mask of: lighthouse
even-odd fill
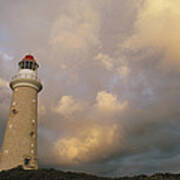
[[[24,169],[38,169],[37,154],[37,105],[38,99],[37,95],[42,89],[42,85],[38,77],[38,70],[39,66],[35,59],[32,55],[26,55],[18,64],[19,68],[18,73],[11,79],[10,86],[13,92],[11,104],[10,106],[8,122],[7,122],[3,144],[1,149],[0,162],[0,170],[5,170],[13,168],[21,165]]]

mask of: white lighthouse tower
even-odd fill
[[[10,81],[10,86],[13,91],[12,101],[10,107],[9,116],[6,128],[0,159],[0,170],[4,170],[9,169],[16,167],[20,165],[25,169],[38,169],[37,154],[37,96],[38,92],[40,92],[42,88],[42,84],[38,78],[38,74],[37,71],[39,66],[36,61],[32,55],[26,55],[19,63],[19,70],[17,74],[13,77],[11,83]]]

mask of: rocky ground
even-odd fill
[[[180,180],[180,174],[156,174],[152,176],[148,176],[150,177],[143,175],[134,177],[130,177],[112,178],[104,178],[86,174],[82,173],[65,172],[53,169],[41,169],[34,171],[26,171],[21,168],[22,167],[17,167],[17,168],[6,171],[4,171],[0,172],[0,180]]]

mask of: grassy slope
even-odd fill
[[[22,167],[17,167],[19,168],[12,169],[8,171],[2,171],[0,174],[0,180],[180,180],[180,175],[166,174],[157,174],[149,177],[142,175],[143,176],[131,177],[132,178],[124,177],[115,179],[107,178],[103,178],[86,174],[82,173],[65,172],[57,170],[51,169],[40,169],[36,171],[26,171],[21,168]]]

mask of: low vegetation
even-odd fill
[[[0,180],[180,180],[180,173],[179,175],[177,174],[157,174],[150,176],[149,177],[144,175],[132,177],[111,178],[104,178],[86,174],[84,173],[83,173],[63,172],[63,171],[52,169],[48,169],[30,170],[26,171],[21,168],[23,167],[19,167],[6,171],[4,171],[0,172]]]

